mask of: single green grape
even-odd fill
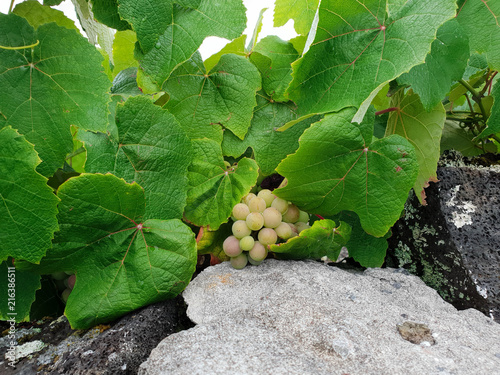
[[[288,203],[286,200],[276,197],[273,201],[271,205],[271,207],[273,207],[277,209],[281,214],[283,214],[287,211],[288,207]]]
[[[248,258],[248,263],[249,263],[254,266],[257,266],[261,264],[263,262],[261,261],[257,261],[253,260],[249,255]]]
[[[292,237],[292,230],[289,224],[288,223],[282,222],[279,226],[275,228],[275,231],[280,238],[284,240],[286,240]]]
[[[280,225],[280,224],[282,220],[282,215],[276,208],[272,207],[267,207],[262,214],[262,215],[264,219],[264,226],[268,228],[275,228]]]
[[[241,254],[242,250],[240,247],[240,243],[239,239],[234,236],[229,236],[224,240],[223,245],[223,250],[226,255],[230,257],[233,257],[238,255]]]
[[[256,195],[259,197],[263,199],[266,203],[266,207],[270,207],[275,197],[269,189],[263,189]]]
[[[296,223],[298,220],[300,215],[300,211],[297,206],[293,205],[294,204],[289,204],[288,209],[283,216],[283,221],[290,223]]]
[[[265,200],[259,197],[254,197],[249,201],[248,205],[250,212],[258,212],[262,213],[266,208],[266,204]]]
[[[61,297],[64,303],[66,304],[66,303],[71,292],[71,289],[67,288],[62,292]]]
[[[261,229],[264,225],[264,219],[263,215],[259,212],[252,212],[247,216],[246,220],[246,224],[249,229],[252,230],[256,231]]]
[[[298,222],[308,223],[310,219],[310,217],[308,213],[304,211],[300,210],[299,211],[299,217]]]
[[[277,242],[277,235],[275,231],[273,229],[269,228],[264,228],[259,231],[258,235],[258,239],[259,241],[262,245],[266,245],[273,244]]]
[[[247,227],[246,221],[241,220],[237,220],[237,221],[233,223],[232,228],[233,235],[237,238],[240,239],[251,234],[251,230]]]
[[[239,240],[239,246],[242,250],[247,251],[251,250],[253,248],[255,241],[253,237],[251,236],[246,236]]]
[[[237,203],[233,208],[232,212],[232,216],[237,220],[245,220],[248,215],[250,211],[247,205],[243,203]]]
[[[306,223],[302,222],[298,222],[295,224],[298,231],[300,234],[303,230],[308,229],[311,227]]]
[[[250,250],[248,255],[250,259],[251,259],[258,262],[262,261],[267,257],[268,251],[266,247],[257,241],[254,245],[254,247]]]
[[[242,269],[247,265],[248,259],[247,255],[246,253],[242,253],[238,255],[238,256],[230,258],[230,263],[233,268],[238,269]]]

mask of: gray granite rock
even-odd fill
[[[464,164],[456,154],[453,164],[442,162],[437,172],[439,183],[433,183],[426,189],[427,199],[427,206],[422,206],[416,198],[411,196],[405,206],[405,213],[392,229],[393,234],[389,241],[389,249],[386,261],[389,266],[406,268],[413,274],[421,277],[424,282],[438,291],[443,298],[460,309],[473,307],[500,321],[500,249],[500,172],[499,166],[485,167]]]
[[[500,325],[473,309],[458,311],[419,279],[403,270],[387,269],[368,269],[364,273],[347,271],[315,262],[302,262],[267,260],[261,266],[235,270],[226,262],[206,269],[188,286],[183,295],[188,305],[187,315],[198,325],[193,328],[171,335],[162,341],[139,370],[140,375],[175,374],[302,374],[467,374],[492,374],[500,372]]]

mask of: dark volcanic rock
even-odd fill
[[[389,240],[389,248],[386,264],[391,267],[404,267],[412,273],[421,277],[424,282],[438,291],[444,299],[460,309],[475,308],[500,321],[500,250],[498,245],[500,241],[500,169],[496,167],[484,168],[459,164],[455,166],[443,165],[438,168],[438,182],[426,189],[427,199],[427,206],[422,206],[412,193],[405,207],[405,214],[394,226],[392,236]]]
[[[42,340],[47,346],[43,351],[36,353],[32,359],[21,361],[14,371],[6,369],[6,374],[97,374],[136,374],[140,364],[146,360],[151,352],[161,340],[173,333],[192,326],[191,321],[186,317],[184,302],[180,296],[174,299],[151,305],[131,313],[109,325],[101,325],[87,331],[71,331],[66,319],[59,319],[44,327],[39,334],[30,338],[30,340]],[[64,332],[64,338],[56,335],[57,331]]]

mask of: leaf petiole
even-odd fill
[[[37,42],[33,44],[25,46],[19,46],[15,47],[5,46],[0,45],[0,49],[13,50],[18,50],[32,48],[38,45],[40,42],[38,39]]]

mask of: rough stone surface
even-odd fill
[[[29,341],[40,340],[48,345],[45,349],[30,359],[26,359],[19,363],[14,370],[3,364],[1,373],[6,375],[11,374],[83,374],[87,375],[136,374],[139,366],[149,355],[151,351],[162,339],[170,334],[193,325],[185,315],[185,308],[181,296],[175,299],[151,305],[131,313],[108,325],[101,325],[86,331],[72,331],[65,317],[52,322],[42,329],[40,333],[31,337]]]
[[[442,166],[438,168],[438,182],[426,189],[428,206],[422,206],[414,196],[409,199],[405,207],[405,214],[392,229],[393,234],[389,241],[387,264],[392,267],[403,267],[423,279],[426,284],[436,289],[444,299],[461,309],[473,307],[500,321],[500,237],[500,171],[498,167],[474,167],[459,164],[451,166]]]
[[[386,269],[368,269],[364,273],[343,270],[316,262],[279,261],[270,259],[258,266],[234,271],[227,262],[206,269],[188,286],[183,295],[188,305],[187,314],[198,326],[172,335],[162,341],[139,370],[140,375],[173,374],[301,374],[442,374],[495,374],[500,368],[500,326],[474,309],[458,311],[419,279],[404,270]],[[427,328],[435,341],[434,345],[425,340],[418,345],[403,339],[397,327],[405,322],[420,323]]]

